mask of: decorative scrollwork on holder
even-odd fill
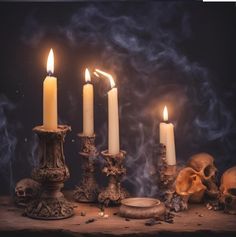
[[[95,144],[95,134],[92,136],[86,136],[82,134],[78,134],[79,139],[80,137],[81,147],[81,152],[79,153],[82,159],[82,168],[83,172],[82,176],[82,180],[79,186],[76,187],[74,191],[74,197],[75,201],[80,202],[97,202],[97,200],[99,192],[99,187],[96,181],[95,176],[95,161],[98,155]]]
[[[64,185],[64,181],[68,179],[70,175],[67,167],[65,163],[65,159],[63,149],[63,145],[65,136],[67,132],[71,130],[70,126],[64,125],[59,125],[56,130],[46,130],[41,126],[36,127],[32,130],[36,132],[39,138],[39,167],[35,168],[32,173],[32,178],[41,183],[42,189],[41,195],[36,199],[32,201],[27,205],[26,210],[26,216],[37,219],[53,220],[54,219],[62,219],[70,217],[74,214],[73,209],[73,205],[65,199],[64,195],[62,194],[61,189]]]
[[[101,152],[102,155],[105,160],[105,165],[102,171],[104,173],[109,177],[108,186],[99,194],[98,198],[99,202],[107,206],[111,204],[111,205],[115,205],[120,204],[121,200],[125,198],[129,197],[129,193],[123,188],[121,184],[121,180],[123,176],[126,172],[126,170],[123,165],[124,160],[126,153],[125,151],[120,151],[120,153],[116,155],[113,155],[109,154],[107,150]]]

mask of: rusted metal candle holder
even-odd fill
[[[177,165],[168,165],[166,162],[166,149],[165,145],[160,143],[158,149],[159,163],[158,167],[159,179],[159,187],[162,193],[162,196],[165,202],[169,202],[172,198],[173,194],[175,193],[175,189],[174,185],[177,173],[176,166]]]
[[[118,154],[115,155],[109,154],[107,150],[101,152],[102,155],[105,160],[105,165],[102,171],[104,173],[109,177],[108,186],[99,194],[98,198],[99,202],[105,205],[106,206],[111,205],[115,205],[120,204],[121,200],[129,196],[128,192],[121,186],[121,180],[123,176],[126,172],[126,170],[123,165],[124,160],[126,153],[126,152],[121,150]]]
[[[186,209],[186,200],[185,200],[175,192],[175,181],[179,171],[180,166],[179,168],[177,165],[168,165],[166,162],[166,148],[164,144],[159,144],[158,147],[158,157],[159,155],[158,164],[158,171],[159,181],[158,186],[160,190],[161,198],[167,208],[176,212],[178,212]]]
[[[50,220],[67,218],[73,215],[73,207],[71,203],[67,201],[61,191],[61,189],[64,185],[64,181],[69,178],[69,171],[65,163],[65,159],[63,149],[63,144],[66,133],[72,129],[66,125],[59,125],[56,130],[45,130],[42,126],[38,126],[33,129],[34,132],[36,132],[39,138],[39,167],[35,168],[32,173],[32,178],[41,183],[42,187],[42,191],[40,197],[30,202],[26,208],[26,215],[32,218]]]
[[[78,202],[96,202],[98,197],[99,189],[98,185],[95,179],[95,165],[94,165],[96,157],[98,156],[98,153],[95,146],[95,134],[92,136],[86,136],[83,134],[78,134],[79,139],[80,137],[81,145],[81,150],[80,154],[82,158],[82,166],[83,174],[81,184],[77,187],[76,188],[74,192],[74,199]]]

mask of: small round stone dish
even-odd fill
[[[165,205],[159,200],[158,199],[142,197],[136,197],[134,198],[128,198],[121,200],[121,205],[119,209],[119,215],[126,218],[137,219],[145,219],[162,216],[166,211]]]

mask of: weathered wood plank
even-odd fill
[[[232,215],[228,215],[221,212],[211,211],[202,205],[192,205],[188,211],[178,213],[174,220],[174,224],[163,223],[152,226],[146,226],[145,224],[146,220],[132,220],[128,221],[114,214],[119,210],[116,208],[106,208],[104,212],[110,216],[107,218],[98,217],[99,208],[95,205],[85,204],[76,204],[75,214],[72,218],[54,221],[46,221],[30,219],[22,215],[23,210],[14,206],[10,197],[2,196],[0,199],[0,236],[51,236],[49,237],[58,236],[110,236],[114,235],[135,236],[180,236],[182,237],[191,234],[191,236],[236,236],[236,216]],[[84,223],[91,218],[95,218],[94,222],[88,224]],[[81,211],[85,212],[86,216],[81,216]]]

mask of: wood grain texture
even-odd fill
[[[103,218],[98,216],[99,209],[96,205],[75,203],[77,206],[75,209],[75,215],[71,218],[62,220],[50,221],[37,220],[31,219],[22,215],[24,211],[14,206],[11,198],[6,196],[0,196],[0,236],[4,237],[17,236],[51,236],[49,237],[73,236],[77,237],[84,236],[182,236],[211,236],[236,236],[236,215],[228,215],[221,212],[211,211],[202,205],[192,205],[188,211],[177,213],[173,224],[165,223],[149,226],[145,225],[146,220],[128,220],[113,214],[118,212],[118,208],[106,208],[104,213],[110,216],[107,218]],[[95,219],[93,223],[86,224],[87,219]],[[81,212],[86,212],[85,216],[81,216]],[[67,192],[67,197],[70,197]]]

